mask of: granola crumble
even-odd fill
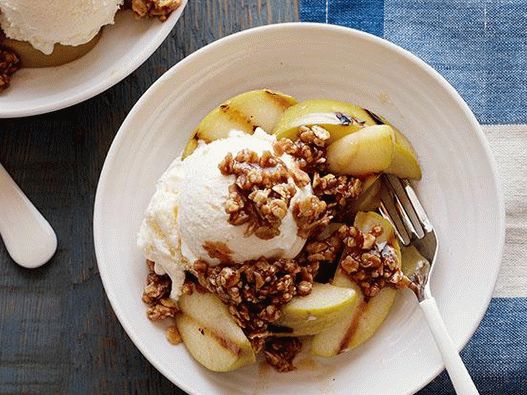
[[[275,142],[273,147],[276,154],[279,155],[286,153],[294,157],[300,169],[308,173],[312,173],[316,171],[325,171],[327,167],[326,160],[326,148],[329,143],[329,132],[323,128],[315,125],[311,127],[303,126],[299,128],[298,139],[294,141],[287,139],[282,139]]]
[[[266,361],[278,371],[281,372],[286,372],[294,370],[293,360],[300,351],[302,347],[300,339],[293,337],[271,337],[265,342],[264,353]]]
[[[317,231],[321,230],[334,219],[340,219],[346,212],[345,208],[350,201],[357,198],[362,193],[362,183],[360,179],[344,175],[338,176],[329,172],[326,160],[326,149],[329,144],[330,132],[319,126],[315,125],[310,127],[303,126],[298,129],[298,139],[294,141],[287,139],[282,139],[276,142],[273,147],[276,155],[287,153],[295,159],[300,169],[310,175],[314,196],[297,203],[293,210],[299,229],[299,235],[306,238]]]
[[[309,262],[305,259],[283,259],[269,260],[263,257],[255,261],[248,261],[241,265],[225,266],[209,266],[205,261],[197,261],[194,266],[199,284],[218,297],[229,307],[229,311],[237,323],[246,333],[256,352],[260,351],[263,347],[265,338],[269,336],[268,325],[280,319],[280,308],[297,295],[304,296],[311,292],[313,282],[319,266],[318,262]]]
[[[253,234],[262,239],[270,239],[280,234],[279,228],[288,211],[291,200],[296,193],[296,186],[303,187],[309,183],[309,178],[301,176],[297,173],[290,171],[282,160],[267,150],[260,155],[253,151],[246,149],[239,152],[234,156],[230,152],[218,166],[223,175],[235,175],[235,181],[229,188],[229,196],[225,203],[225,212],[229,215],[228,222],[233,225],[248,224],[244,235],[248,236]]]
[[[315,229],[322,228],[329,224],[333,217],[332,213],[328,210],[328,204],[316,196],[313,195],[305,198],[297,202],[293,208],[293,215],[297,223],[298,235],[302,237],[307,238],[313,233]]]
[[[10,84],[11,77],[20,67],[20,60],[15,52],[7,48],[0,46],[0,92],[8,88]]]
[[[167,318],[174,318],[179,311],[177,304],[169,297],[171,288],[171,279],[166,275],[159,275],[154,272],[154,262],[147,260],[147,264],[149,271],[147,278],[147,284],[144,290],[142,298],[143,302],[148,305],[147,312],[147,316],[150,320],[155,321],[163,320]]]
[[[173,11],[177,9],[181,4],[181,0],[131,0],[130,5],[135,14],[141,18],[148,17],[157,17],[161,21],[165,21]]]
[[[409,285],[410,281],[402,272],[401,265],[394,248],[391,244],[387,243],[378,244],[376,239],[384,231],[381,226],[374,226],[369,233],[362,233],[354,227],[343,225],[337,232],[343,243],[344,249],[340,261],[340,266],[345,273],[360,287],[365,297],[366,301],[375,296],[385,287],[401,288]]]
[[[166,337],[169,342],[174,345],[176,345],[182,343],[182,339],[180,334],[177,328],[178,327],[174,325],[169,327],[168,327],[166,331]]]

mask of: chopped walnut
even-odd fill
[[[228,246],[223,242],[216,242],[206,241],[203,245],[203,247],[207,252],[210,257],[214,259],[219,259],[223,263],[227,263],[232,262],[231,256],[232,252]]]
[[[147,275],[147,285],[144,289],[143,296],[142,298],[144,303],[151,305],[155,304],[161,299],[167,296],[170,292],[171,284],[170,280],[168,276],[159,276],[153,271]]]
[[[178,8],[181,4],[181,0],[131,0],[131,7],[135,14],[142,18],[145,17],[158,17],[160,21],[165,21],[172,12]]]
[[[271,337],[265,342],[264,353],[267,362],[279,372],[286,372],[294,370],[293,360],[300,351],[301,351],[302,345],[301,341],[295,337]]]
[[[312,183],[314,194],[319,197],[326,196],[331,197],[339,206],[344,207],[350,199],[355,199],[362,193],[362,183],[360,179],[354,177],[343,175],[339,176],[329,173],[322,176],[316,171],[313,176],[313,181]]]
[[[341,257],[340,266],[345,273],[361,288],[366,300],[377,295],[383,288],[388,286],[398,288],[408,286],[410,281],[402,272],[400,262],[392,245],[388,243],[377,244],[376,238],[382,234],[383,230],[380,226],[376,226],[368,233],[363,233],[353,227],[344,225],[337,231],[344,245],[344,251]]]
[[[327,168],[326,161],[326,147],[329,141],[329,132],[319,126],[315,126],[309,127],[303,126],[299,128],[298,140],[294,141],[287,139],[282,139],[276,142],[273,147],[276,154],[279,155],[286,153],[294,157],[296,160],[300,169],[308,173],[316,171],[323,171]]]
[[[210,266],[202,261],[197,261],[194,267],[199,283],[205,288],[219,297],[229,308],[230,313],[238,324],[245,332],[256,350],[261,349],[264,340],[268,335],[268,325],[280,319],[280,307],[287,303],[296,295],[304,296],[310,294],[314,277],[318,270],[318,262],[308,262],[301,258],[269,260],[263,257],[255,261],[248,261],[241,265],[231,266]]]
[[[314,196],[309,196],[297,202],[293,208],[293,215],[297,223],[298,235],[304,238],[308,238],[316,229],[321,228],[328,225],[333,217],[329,211],[327,210],[328,206],[324,201],[313,195]]]
[[[247,224],[245,234],[250,235],[254,234],[261,239],[270,239],[280,234],[279,228],[283,219],[287,214],[291,199],[296,193],[295,184],[301,187],[309,184],[309,178],[306,174],[304,178],[296,172],[291,171],[280,158],[267,151],[260,156],[256,152],[246,149],[239,152],[234,157],[230,152],[218,166],[223,175],[235,175],[235,181],[229,188],[229,196],[225,203],[225,211],[229,217],[228,222],[235,226]]]
[[[335,232],[328,237],[322,240],[316,240],[310,241],[305,245],[304,250],[306,252],[307,260],[310,262],[325,262],[334,261],[341,252],[343,243],[337,232]]]
[[[150,320],[155,321],[163,320],[170,317],[174,318],[179,311],[177,308],[173,308],[165,306],[162,304],[158,304],[153,306],[148,307],[147,312],[147,316]]]
[[[297,205],[296,216],[300,236],[306,237],[318,230],[322,229],[334,218],[340,218],[346,215],[346,206],[352,200],[357,198],[362,193],[362,183],[360,179],[344,175],[339,176],[329,173],[326,162],[326,148],[329,142],[330,134],[327,130],[319,126],[315,125],[310,127],[303,126],[298,129],[298,139],[294,141],[287,139],[281,139],[274,144],[274,150],[277,155],[286,153],[295,158],[298,166],[311,177],[313,192],[315,197]],[[310,206],[316,207],[317,211],[315,215]]]
[[[174,345],[176,345],[182,343],[182,339],[180,334],[176,326],[171,326],[167,328],[166,333],[166,337],[169,342]]]
[[[156,321],[165,319],[169,317],[174,317],[180,311],[177,305],[173,300],[169,298],[171,287],[171,279],[166,275],[157,275],[154,271],[154,262],[147,260],[147,266],[149,270],[149,273],[147,277],[147,284],[144,290],[142,298],[143,302],[149,306],[147,310],[147,315],[150,320]]]
[[[10,84],[11,77],[20,67],[20,60],[16,53],[9,49],[0,46],[0,92],[8,88]]]

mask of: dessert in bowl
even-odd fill
[[[293,96],[300,102],[321,98],[356,104],[384,117],[406,136],[416,151],[423,178],[414,184],[441,241],[432,287],[446,325],[458,350],[466,343],[476,328],[488,305],[498,271],[503,238],[503,207],[497,182],[495,167],[482,133],[473,115],[459,96],[436,72],[409,53],[383,40],[351,29],[315,24],[283,24],[249,30],[218,41],[191,55],[170,70],[149,89],[133,108],[119,131],[106,159],[97,191],[94,212],[94,242],[101,279],[114,311],[129,336],[144,356],[166,377],[188,393],[260,393],[307,394],[355,392],[365,394],[415,393],[443,369],[442,361],[427,326],[416,307],[415,298],[410,291],[385,287],[383,292],[394,292],[396,296],[388,314],[373,336],[351,351],[328,357],[312,355],[310,341],[303,342],[301,351],[292,362],[295,369],[284,374],[269,367],[262,354],[254,364],[242,329],[233,324],[244,347],[237,346],[249,361],[243,368],[217,373],[203,367],[183,345],[173,346],[167,343],[165,330],[174,325],[172,318],[153,323],[147,316],[142,296],[149,270],[142,250],[137,247],[137,236],[160,177],[189,144],[188,152],[197,144],[191,138],[196,126],[219,104],[244,92],[267,87]],[[217,305],[217,296],[193,291],[193,296],[210,298]],[[178,308],[185,309],[183,286]],[[187,314],[190,328],[197,318]],[[171,329],[167,335],[174,341],[178,337]],[[264,125],[262,129],[272,133],[274,126]],[[225,215],[223,204],[216,212]],[[369,303],[381,300],[377,294]],[[213,332],[203,330],[203,337]]]
[[[169,338],[174,343],[179,333],[190,353],[207,368],[216,371],[229,371],[253,362],[260,351],[272,366],[283,372],[295,369],[293,360],[304,342],[311,341],[311,353],[320,356],[332,356],[357,347],[374,334],[390,311],[398,289],[412,286],[411,271],[422,258],[415,250],[402,254],[391,223],[375,212],[381,204],[381,186],[379,175],[384,172],[406,178],[421,179],[421,171],[415,151],[402,133],[375,114],[354,104],[326,99],[301,101],[282,93],[264,89],[243,93],[224,102],[201,121],[180,157],[171,164],[159,181],[139,233],[138,242],[146,257],[149,272],[143,298],[148,307],[148,317],[153,320],[174,319],[177,325],[168,328]]]
[[[40,114],[70,106],[98,94],[121,80],[133,71],[153,53],[171,31],[186,5],[186,0],[116,0],[39,2],[20,0],[1,0],[0,8],[0,118],[7,118]]]
[[[60,66],[82,57],[96,45],[104,26],[114,23],[115,14],[121,9],[131,8],[139,18],[156,16],[163,21],[180,6],[181,0],[162,1],[158,0],[134,0],[126,4],[121,0],[112,0],[88,1],[82,0],[45,2],[22,0],[1,0],[0,8],[0,92],[8,88],[13,74],[21,67],[35,68]]]

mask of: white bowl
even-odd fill
[[[13,76],[11,87],[0,94],[0,118],[8,118],[28,116],[46,113],[68,107],[88,99],[102,92],[116,84],[130,74],[152,55],[170,33],[185,8],[187,0],[183,0],[181,6],[163,23],[156,18],[137,20],[130,10],[117,12],[115,24],[104,27],[100,40],[92,50],[79,59],[59,67],[37,68],[22,68]]]
[[[99,181],[94,214],[94,239],[100,273],[109,299],[117,316],[130,337],[150,362],[174,384],[191,393],[325,394],[329,393],[396,394],[416,392],[443,369],[442,361],[414,297],[408,292],[401,292],[394,308],[378,333],[357,350],[327,359],[307,358],[300,362],[298,370],[284,375],[257,364],[231,373],[212,373],[196,363],[183,346],[169,346],[162,328],[148,321],[141,298],[146,272],[144,260],[136,245],[136,233],[158,177],[181,151],[195,126],[206,113],[227,98],[243,91],[265,87],[283,91],[302,99],[324,97],[355,102],[387,117],[409,137],[420,156],[424,177],[417,185],[419,194],[438,232],[441,247],[431,287],[454,342],[459,349],[469,340],[487,309],[499,268],[504,238],[504,208],[493,160],[487,143],[473,114],[455,90],[435,71],[413,55],[388,42],[368,34],[345,28],[318,24],[282,24],[248,30],[217,41],[185,59],[162,76],[141,98],[125,120],[110,150]]]

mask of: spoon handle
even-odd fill
[[[477,395],[479,393],[466,368],[449,334],[438,309],[436,301],[433,297],[429,297],[420,302],[419,304],[424,313],[431,331],[435,340],[437,346],[442,355],[445,366],[457,394],[462,395]]]
[[[51,226],[29,200],[16,184],[0,163],[0,234],[8,252],[14,261],[25,268],[36,268],[47,262],[55,253],[57,246],[57,238]]]

